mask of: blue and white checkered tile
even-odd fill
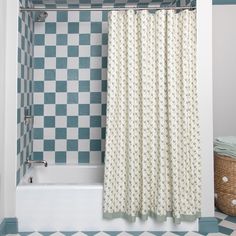
[[[83,163],[96,164],[102,163],[104,158],[106,107],[106,99],[107,83],[106,78],[107,56],[107,12],[50,12],[45,22],[35,23],[34,72],[34,159],[45,159],[50,164],[58,163],[73,164]]]
[[[33,14],[24,12],[19,14],[18,21],[18,65],[17,92],[18,96],[17,109],[17,183],[19,183],[20,178],[24,175],[25,171],[25,167],[23,164],[26,159],[31,157],[32,153],[32,122],[25,123],[24,118],[25,114],[30,115],[32,111],[33,97],[32,90],[33,68],[33,37],[34,25],[32,15]],[[21,0],[20,3],[23,6],[30,6],[27,0]]]

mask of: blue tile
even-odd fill
[[[236,223],[236,217],[230,216],[228,216],[224,219],[227,221],[229,221],[233,223]]]
[[[102,57],[102,68],[107,68],[107,57]]]
[[[83,11],[85,12],[81,11],[79,14],[79,21],[82,22],[89,22],[90,20],[90,15],[91,15],[89,11]]]
[[[55,140],[44,140],[44,151],[55,151]]]
[[[34,152],[33,155],[33,159],[36,160],[43,160],[43,152]]]
[[[90,90],[90,81],[79,81],[79,92],[89,92]]]
[[[107,108],[106,109],[106,104],[102,104],[102,115],[106,116],[106,112]]]
[[[67,103],[70,104],[78,104],[78,93],[68,93],[67,96]]]
[[[44,92],[44,82],[42,81],[34,81],[34,92],[42,92],[40,93]]]
[[[101,140],[90,140],[90,150],[93,151],[101,151]]]
[[[34,137],[33,135],[34,139],[43,139],[43,128],[34,128],[33,131]]]
[[[100,45],[92,45],[91,48],[91,56],[96,57],[101,57],[102,54],[101,47]]]
[[[67,82],[65,81],[56,81],[56,92],[66,92],[67,90]]]
[[[44,45],[45,43],[45,35],[43,34],[35,34],[34,40],[34,44],[37,45]]]
[[[67,116],[67,127],[78,127],[78,116]]]
[[[90,133],[90,129],[88,128],[79,128],[79,139],[89,139]]]
[[[66,69],[67,67],[67,58],[63,58],[65,57],[61,58],[56,58],[56,68],[59,69]]]
[[[45,25],[45,30],[46,34],[56,34],[56,23],[53,23],[49,22],[51,23],[46,22]]]
[[[67,151],[78,151],[78,140],[67,140]]]
[[[79,45],[90,45],[90,34],[80,34],[79,37]]]
[[[34,68],[37,69],[43,69],[44,67],[44,58],[35,58],[34,61]]]
[[[108,45],[108,34],[102,34],[102,44],[104,45]]]
[[[57,14],[57,22],[68,22],[68,13],[63,11],[58,11]]]
[[[47,104],[55,104],[55,93],[44,93],[44,103]]]
[[[69,24],[68,22],[68,33],[75,34],[75,33],[79,33],[79,23],[70,22]]]
[[[80,57],[79,60],[79,68],[83,69],[84,68],[89,68],[90,66],[90,58],[88,57]]]
[[[229,235],[233,232],[233,230],[222,226],[219,226],[219,232],[224,234]]]
[[[67,112],[67,106],[63,104],[57,104],[56,107],[56,115],[59,116],[66,116]]]
[[[90,103],[97,104],[101,103],[101,93],[99,92],[91,92],[90,95]]]
[[[45,128],[50,127],[55,127],[55,116],[44,116],[44,127],[47,127]]]
[[[45,81],[46,80],[55,80],[56,76],[56,72],[55,69],[45,69],[44,74]]]
[[[101,127],[101,116],[90,116],[90,127]]]
[[[65,128],[56,128],[56,139],[66,139],[67,135],[67,129]]]
[[[78,46],[68,46],[68,57],[78,57],[79,55]]]
[[[103,80],[102,83],[102,92],[107,92],[107,80]]]
[[[90,114],[90,105],[88,104],[79,104],[79,115],[81,116],[85,116]]]
[[[68,81],[69,80],[78,80],[78,70],[76,69],[69,69],[67,72]]]
[[[56,46],[45,46],[45,57],[56,57]]]
[[[108,12],[110,11],[103,11],[102,14],[102,21],[103,21],[107,22],[108,20]]]
[[[92,22],[91,25],[91,33],[102,33],[102,23],[100,22]]]
[[[44,106],[42,105],[34,105],[34,116],[43,116],[44,114]]]
[[[105,139],[106,137],[106,128],[104,126],[102,129],[102,139]]]
[[[67,45],[67,35],[65,34],[57,34],[57,36],[56,41],[57,45]]]
[[[56,152],[55,155],[55,163],[66,163],[66,152]]]
[[[79,151],[78,155],[79,163],[89,163],[89,152],[83,152]]]

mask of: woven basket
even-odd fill
[[[216,206],[223,212],[227,214],[232,216],[236,216],[236,159],[229,157],[225,156],[221,156],[217,154],[215,154],[214,168],[215,176],[215,184],[216,202]]]

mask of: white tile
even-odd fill
[[[80,45],[79,48],[79,57],[90,57],[90,45]]]
[[[66,116],[55,116],[55,127],[60,128],[66,128],[67,126],[67,120]]]
[[[90,142],[89,144],[88,140],[84,140],[80,139],[79,142],[79,150],[82,151],[89,151],[90,149]]]
[[[202,234],[194,232],[188,232],[188,233],[184,235],[186,236],[202,236]]]
[[[50,11],[49,10],[48,15],[46,19],[46,22],[56,22],[57,20],[57,12],[55,11]],[[42,23],[37,23],[40,24]]]
[[[79,22],[79,12],[68,12],[68,22]],[[71,2],[76,2],[74,0]],[[69,4],[69,0],[68,0],[68,4]]]
[[[78,81],[67,81],[67,92],[78,92],[79,88]]]
[[[144,232],[139,235],[141,236],[155,236],[155,235],[149,232]]]
[[[50,46],[55,46],[56,44],[56,34],[45,34],[45,45]]]
[[[44,139],[55,139],[55,128],[44,128]]]
[[[67,48],[69,47],[65,46],[57,46],[56,49],[56,57],[66,57],[67,59]]]
[[[90,92],[100,92],[101,90],[101,81],[99,80],[91,80],[90,83]]]
[[[42,69],[34,69],[34,81],[44,81],[44,70]]]
[[[33,94],[34,98],[34,104],[44,104],[44,93],[35,93]]]
[[[68,57],[67,60],[67,68],[70,69],[78,69],[79,63],[79,58],[77,57]]]
[[[102,22],[102,33],[108,33],[108,22]]]
[[[78,164],[78,152],[68,151],[67,150],[67,155],[66,164],[72,164],[70,165],[74,164]]]
[[[56,232],[50,235],[51,236],[66,236],[62,233],[60,232]]]
[[[90,151],[90,162],[88,163],[93,164],[101,164],[101,152],[97,151],[99,152],[95,151]]]
[[[66,151],[67,147],[66,149],[67,144],[66,140],[62,139],[64,140],[56,139],[55,142],[55,151]]]
[[[33,150],[36,152],[44,150],[43,145],[44,147],[44,143],[43,140],[34,139],[33,144]]]
[[[45,93],[50,92],[51,92],[55,93],[56,89],[56,82],[54,81],[45,81],[44,84],[44,91]]]
[[[66,81],[67,79],[67,69],[56,69],[56,80],[59,81]]]
[[[67,139],[78,139],[78,128],[67,128]]]
[[[171,232],[167,232],[162,235],[164,236],[176,236],[178,235]],[[189,236],[190,236],[190,235],[189,234]]]
[[[54,57],[46,57],[45,60],[45,69],[55,69],[56,67],[56,58]]]
[[[44,160],[46,160],[49,166],[50,165],[54,165],[55,163],[55,152],[53,151],[44,151]]]
[[[35,22],[35,27],[34,25],[35,29],[35,34],[45,34],[45,23],[40,22],[39,24],[39,22]]]
[[[44,236],[38,232],[34,232],[28,235],[29,236]]]
[[[56,112],[55,111],[55,105],[53,104],[44,104],[44,116],[55,116]]]
[[[56,99],[56,104],[67,104],[67,93],[56,93],[56,98],[55,101]]]
[[[78,104],[68,104],[67,107],[67,116],[78,116]]]
[[[91,14],[91,21],[96,22],[101,22],[102,20],[102,11],[92,11]]]
[[[236,236],[236,231],[233,231],[231,234],[231,236]]]
[[[34,127],[37,128],[44,128],[44,121],[43,116],[34,116]]]
[[[224,227],[232,229],[232,230],[236,230],[236,223],[233,223],[229,221],[224,220],[219,223],[220,226],[224,226]]]
[[[101,115],[101,104],[90,104],[90,115]]]
[[[59,34],[67,34],[68,32],[68,23],[66,22],[59,22],[61,23],[57,22],[56,25],[56,33]]]
[[[88,35],[91,31],[91,23],[89,22],[80,22],[79,28],[79,32],[80,34],[84,33],[88,33]]]
[[[73,236],[88,236],[82,232],[78,232],[72,235]]]
[[[90,39],[91,37],[91,45],[101,45],[102,43],[102,34],[100,33],[92,33]]]
[[[117,235],[118,236],[132,236],[132,234],[126,232],[122,232]]]
[[[228,216],[227,215],[221,212],[215,212],[215,217],[220,219],[224,219]]]
[[[68,45],[73,45],[71,46],[75,45],[77,46],[78,44],[79,46],[79,34],[69,34],[67,35]]]
[[[108,236],[110,235],[104,232],[100,232],[94,235],[97,236]]]
[[[82,92],[80,93],[79,94],[79,104],[90,104],[90,92]]]
[[[35,45],[34,48],[34,57],[44,57],[45,55],[45,46],[39,46]]]
[[[90,80],[90,70],[88,69],[80,69],[79,72],[79,80]]]
[[[101,128],[90,128],[90,139],[101,139]]]
[[[219,232],[217,233],[210,233],[206,236],[225,236],[227,235]]]

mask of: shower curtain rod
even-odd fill
[[[25,8],[21,7],[20,10],[22,12],[29,12],[48,11],[123,11],[132,9],[133,10],[176,10],[195,9],[197,8],[192,6],[176,7],[154,7],[150,6],[152,7],[131,7],[126,7],[122,8],[122,7],[117,8],[115,7],[110,7],[92,8]]]

